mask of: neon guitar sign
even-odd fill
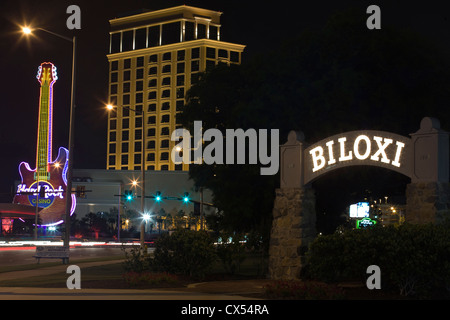
[[[52,161],[52,137],[53,115],[53,86],[57,79],[56,67],[52,63],[44,62],[39,66],[38,71],[37,78],[41,85],[40,92],[40,98],[38,128],[36,159],[36,169],[32,170],[29,164],[25,162],[20,163],[19,168],[19,172],[21,176],[21,183],[17,187],[16,194],[12,203],[24,204],[33,206],[37,205],[40,209],[39,214],[42,226],[50,226],[62,223],[65,211],[65,194],[67,183],[66,175],[68,163],[68,150],[60,146],[56,160]],[[76,205],[76,199],[73,193],[70,201],[72,201],[70,214],[72,214]]]

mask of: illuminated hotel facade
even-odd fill
[[[110,48],[107,56],[109,63],[109,104],[113,106],[108,118],[107,170],[140,170],[144,159],[145,170],[188,170],[189,164],[175,165],[171,160],[170,153],[176,142],[170,140],[171,133],[182,126],[176,121],[176,115],[185,103],[185,96],[191,85],[195,84],[200,74],[219,63],[241,64],[241,56],[245,46],[221,41],[220,36],[220,12],[182,5],[166,9],[142,13],[110,20]]]

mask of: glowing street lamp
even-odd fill
[[[27,35],[31,34],[32,32],[32,30],[28,27],[22,27],[22,32]]]

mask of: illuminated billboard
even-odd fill
[[[358,202],[358,203],[350,205],[349,214],[351,219],[352,218],[362,218],[369,217],[369,211],[370,207],[368,202]]]

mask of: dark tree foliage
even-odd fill
[[[352,130],[369,129],[394,132],[405,136],[418,130],[421,118],[431,116],[440,119],[443,129],[449,128],[450,71],[447,61],[435,45],[415,34],[390,28],[385,24],[381,30],[368,30],[365,26],[366,16],[349,11],[332,18],[322,30],[315,32],[305,32],[286,41],[284,45],[269,53],[262,53],[240,66],[230,66],[220,65],[202,76],[187,94],[187,103],[179,118],[183,126],[192,130],[194,120],[203,121],[203,129],[218,128],[224,133],[226,128],[267,128],[276,128],[280,130],[280,144],[285,143],[289,130],[299,130],[304,132],[307,142],[313,143],[331,135]],[[198,186],[210,188],[214,194],[214,202],[223,213],[223,222],[232,229],[246,230],[270,223],[275,189],[278,185],[279,176],[259,176],[259,165],[191,165],[190,174]],[[318,229],[327,229],[322,223],[331,223],[330,230],[334,228],[339,216],[350,202],[370,193],[373,198],[403,194],[408,179],[393,172],[379,168],[355,167],[339,170],[313,183],[317,195]],[[325,214],[328,218],[320,219]]]

